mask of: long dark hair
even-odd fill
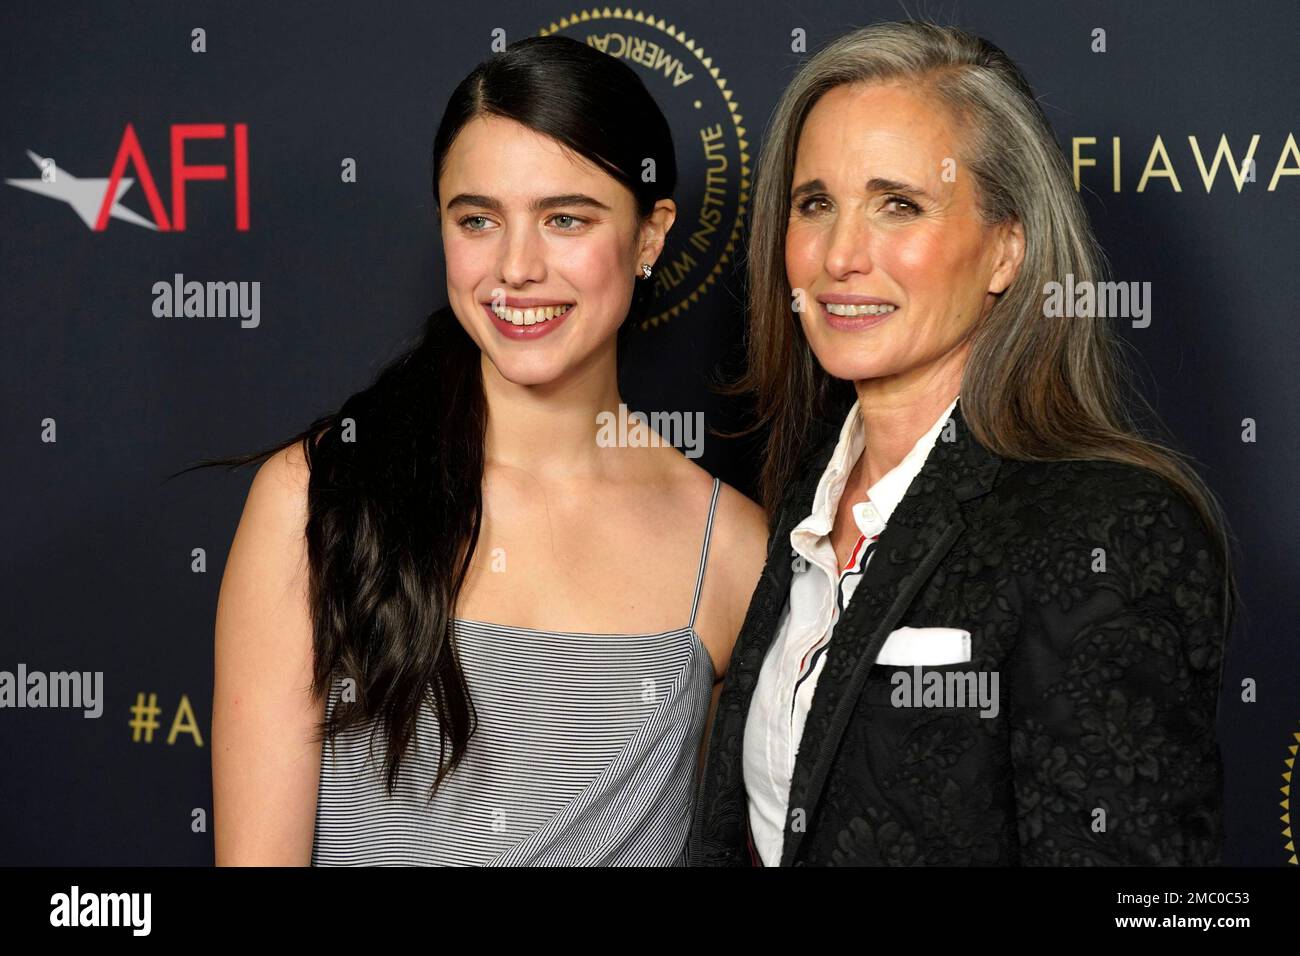
[[[371,385],[291,438],[249,455],[204,461],[189,468],[254,463],[300,443],[310,469],[306,531],[313,633],[313,696],[322,695],[336,678],[355,680],[356,703],[335,707],[319,727],[322,740],[355,726],[385,727],[385,781],[390,795],[427,694],[440,733],[438,770],[429,798],[462,759],[477,720],[453,637],[454,610],[480,537],[487,409],[481,378],[481,353],[447,306],[429,315],[418,343],[383,369]],[[432,189],[439,202],[438,180],[451,143],[470,119],[487,114],[511,119],[553,139],[603,169],[633,192],[639,216],[645,219],[658,200],[672,197],[677,173],[669,124],[635,72],[620,61],[566,36],[521,39],[474,69],[454,90],[437,130],[432,151]],[[620,340],[649,305],[650,283],[637,282],[630,315],[620,330]],[[648,183],[642,175],[645,159],[653,159],[655,174]]]

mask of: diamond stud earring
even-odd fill
[[[644,279],[649,279],[652,274],[652,267],[647,263],[641,263],[641,277]]]

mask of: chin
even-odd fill
[[[556,361],[549,361],[537,356],[524,360],[515,359],[507,361],[498,356],[489,355],[490,359],[503,379],[515,385],[522,386],[533,386],[544,385],[555,381],[563,376],[566,366]]]
[[[888,374],[890,370],[877,356],[847,354],[842,350],[826,349],[820,350],[814,349],[814,357],[828,375],[834,378],[852,382],[879,377]]]

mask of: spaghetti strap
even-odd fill
[[[712,495],[701,553],[690,618],[689,628],[694,628],[702,587],[715,511],[720,489],[720,479],[715,478],[713,486]]]

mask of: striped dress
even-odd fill
[[[384,736],[375,733],[373,754],[367,752],[370,727],[357,727],[323,744],[311,865],[682,866],[696,787],[696,761],[715,677],[710,655],[694,629],[720,484],[715,478],[687,626],[653,634],[580,633],[532,629],[456,619],[457,649],[479,720],[461,763],[443,782],[431,803],[427,798],[437,768],[438,732],[431,706],[422,711],[392,797],[385,791],[382,775]],[[340,683],[334,682],[326,712],[337,704]]]

